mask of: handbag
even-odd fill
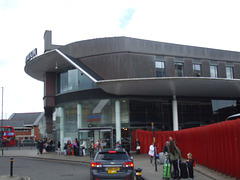
[[[43,149],[42,153],[45,154],[46,153],[46,149]]]
[[[140,146],[138,146],[137,145],[136,150],[140,150]]]

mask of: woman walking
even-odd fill
[[[153,159],[153,158],[155,155],[154,142],[149,146],[149,150],[148,154],[150,158],[150,164],[153,165],[152,163]]]
[[[172,139],[170,142],[169,152],[170,158],[170,159],[173,165],[174,175],[173,179],[180,179],[181,177],[181,171],[180,166],[181,160],[180,162],[181,158],[181,152],[177,146],[176,145],[174,140]]]

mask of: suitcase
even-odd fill
[[[165,162],[166,157],[164,153],[162,152],[160,152],[159,155],[159,162],[160,164],[164,164]]]
[[[166,163],[164,163],[163,168],[163,179],[170,179],[171,175],[171,166],[169,162],[170,161],[166,161]]]
[[[181,170],[181,178],[188,178],[188,172],[186,163],[182,162],[181,163],[181,168],[180,166]]]

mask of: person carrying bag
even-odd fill
[[[174,179],[180,179],[181,177],[181,152],[177,146],[176,145],[175,141],[172,139],[170,142],[169,152],[171,163],[172,161],[174,173],[173,178]]]

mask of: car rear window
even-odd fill
[[[109,153],[107,152],[101,152],[97,155],[96,159],[99,160],[128,160],[128,155],[124,152]]]

